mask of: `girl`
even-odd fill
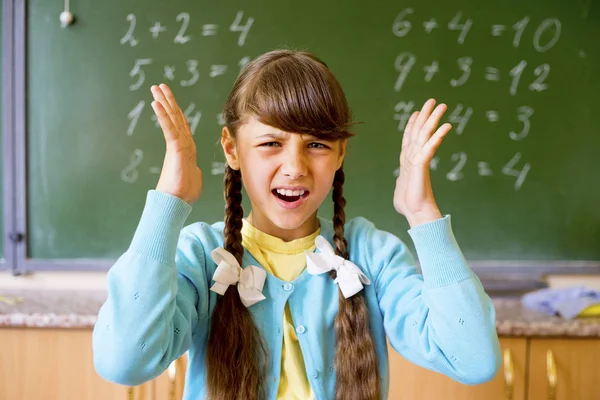
[[[499,345],[496,333],[494,308],[476,276],[468,267],[453,236],[449,216],[442,217],[433,196],[428,169],[432,156],[451,127],[448,123],[435,130],[447,107],[430,100],[410,118],[404,134],[400,159],[401,172],[397,180],[393,202],[396,211],[407,218],[421,264],[422,274],[417,273],[415,262],[406,247],[395,235],[379,230],[363,217],[346,221],[342,189],[344,181],[343,163],[352,117],[340,85],[323,62],[306,52],[274,51],[254,59],[239,76],[224,107],[225,122],[221,142],[227,161],[225,176],[225,221],[217,224],[194,223],[182,229],[192,205],[202,192],[202,173],[196,165],[196,149],[186,120],[167,85],[152,86],[153,106],[166,139],[166,154],[157,189],[149,192],[139,225],[129,248],[108,272],[108,298],[100,310],[93,337],[95,368],[105,379],[125,385],[136,385],[159,376],[173,360],[190,351],[184,399],[306,399],[371,400],[387,398],[389,382],[386,336],[395,350],[414,363],[445,374],[458,381],[473,385],[493,378],[499,366]],[[318,218],[317,211],[333,187],[334,221]],[[240,200],[243,182],[251,204],[251,211],[245,220]]]

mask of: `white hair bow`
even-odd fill
[[[209,289],[223,296],[229,285],[237,284],[237,287],[242,303],[247,307],[267,298],[261,293],[266,279],[266,271],[256,266],[252,265],[242,269],[234,256],[223,248],[219,247],[211,251],[211,256],[217,267],[213,276],[215,284]]]
[[[312,275],[318,275],[334,270],[337,272],[337,277],[334,282],[339,285],[341,291],[345,298],[349,298],[363,289],[363,285],[372,283],[356,264],[337,255],[331,245],[323,236],[319,235],[315,240],[316,247],[321,253],[316,253],[305,251],[307,258],[307,266],[308,272]]]

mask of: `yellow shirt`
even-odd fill
[[[287,242],[258,230],[244,219],[242,230],[242,244],[258,262],[270,273],[280,279],[287,281],[293,281],[306,269],[306,258],[303,250],[311,251],[315,250],[315,238],[320,234],[320,229],[306,237]],[[311,400],[315,398],[307,376],[303,357],[288,304],[286,304],[284,312],[283,327],[282,359],[277,400]]]

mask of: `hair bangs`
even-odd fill
[[[265,124],[287,132],[309,134],[321,139],[333,140],[347,138],[353,135],[349,130],[352,124],[351,113],[341,87],[337,80],[329,70],[325,64],[305,53],[301,53],[294,57],[281,57],[266,65],[249,86],[246,91],[246,99],[242,113],[253,115],[261,122]]]

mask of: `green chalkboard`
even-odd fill
[[[465,0],[383,1],[200,1],[117,0],[72,3],[77,23],[68,29],[59,27],[57,4],[40,0],[28,1],[27,169],[29,257],[36,259],[115,258],[127,247],[141,212],[147,190],[156,186],[164,150],[163,137],[151,118],[149,85],[163,81],[170,84],[192,123],[199,150],[199,164],[205,174],[205,189],[188,222],[222,220],[223,212],[219,113],[243,62],[269,50],[282,47],[310,50],[326,61],[342,83],[358,124],[346,158],[348,216],[365,216],[409,242],[406,221],[393,210],[392,199],[403,120],[430,96],[449,104],[448,118],[456,126],[441,147],[432,166],[433,187],[442,212],[452,214],[456,233],[467,257],[473,260],[600,260],[600,182],[598,178],[600,139],[595,112],[600,85],[600,3],[587,0],[531,0],[491,2]],[[331,205],[323,205],[323,216],[331,215]]]

